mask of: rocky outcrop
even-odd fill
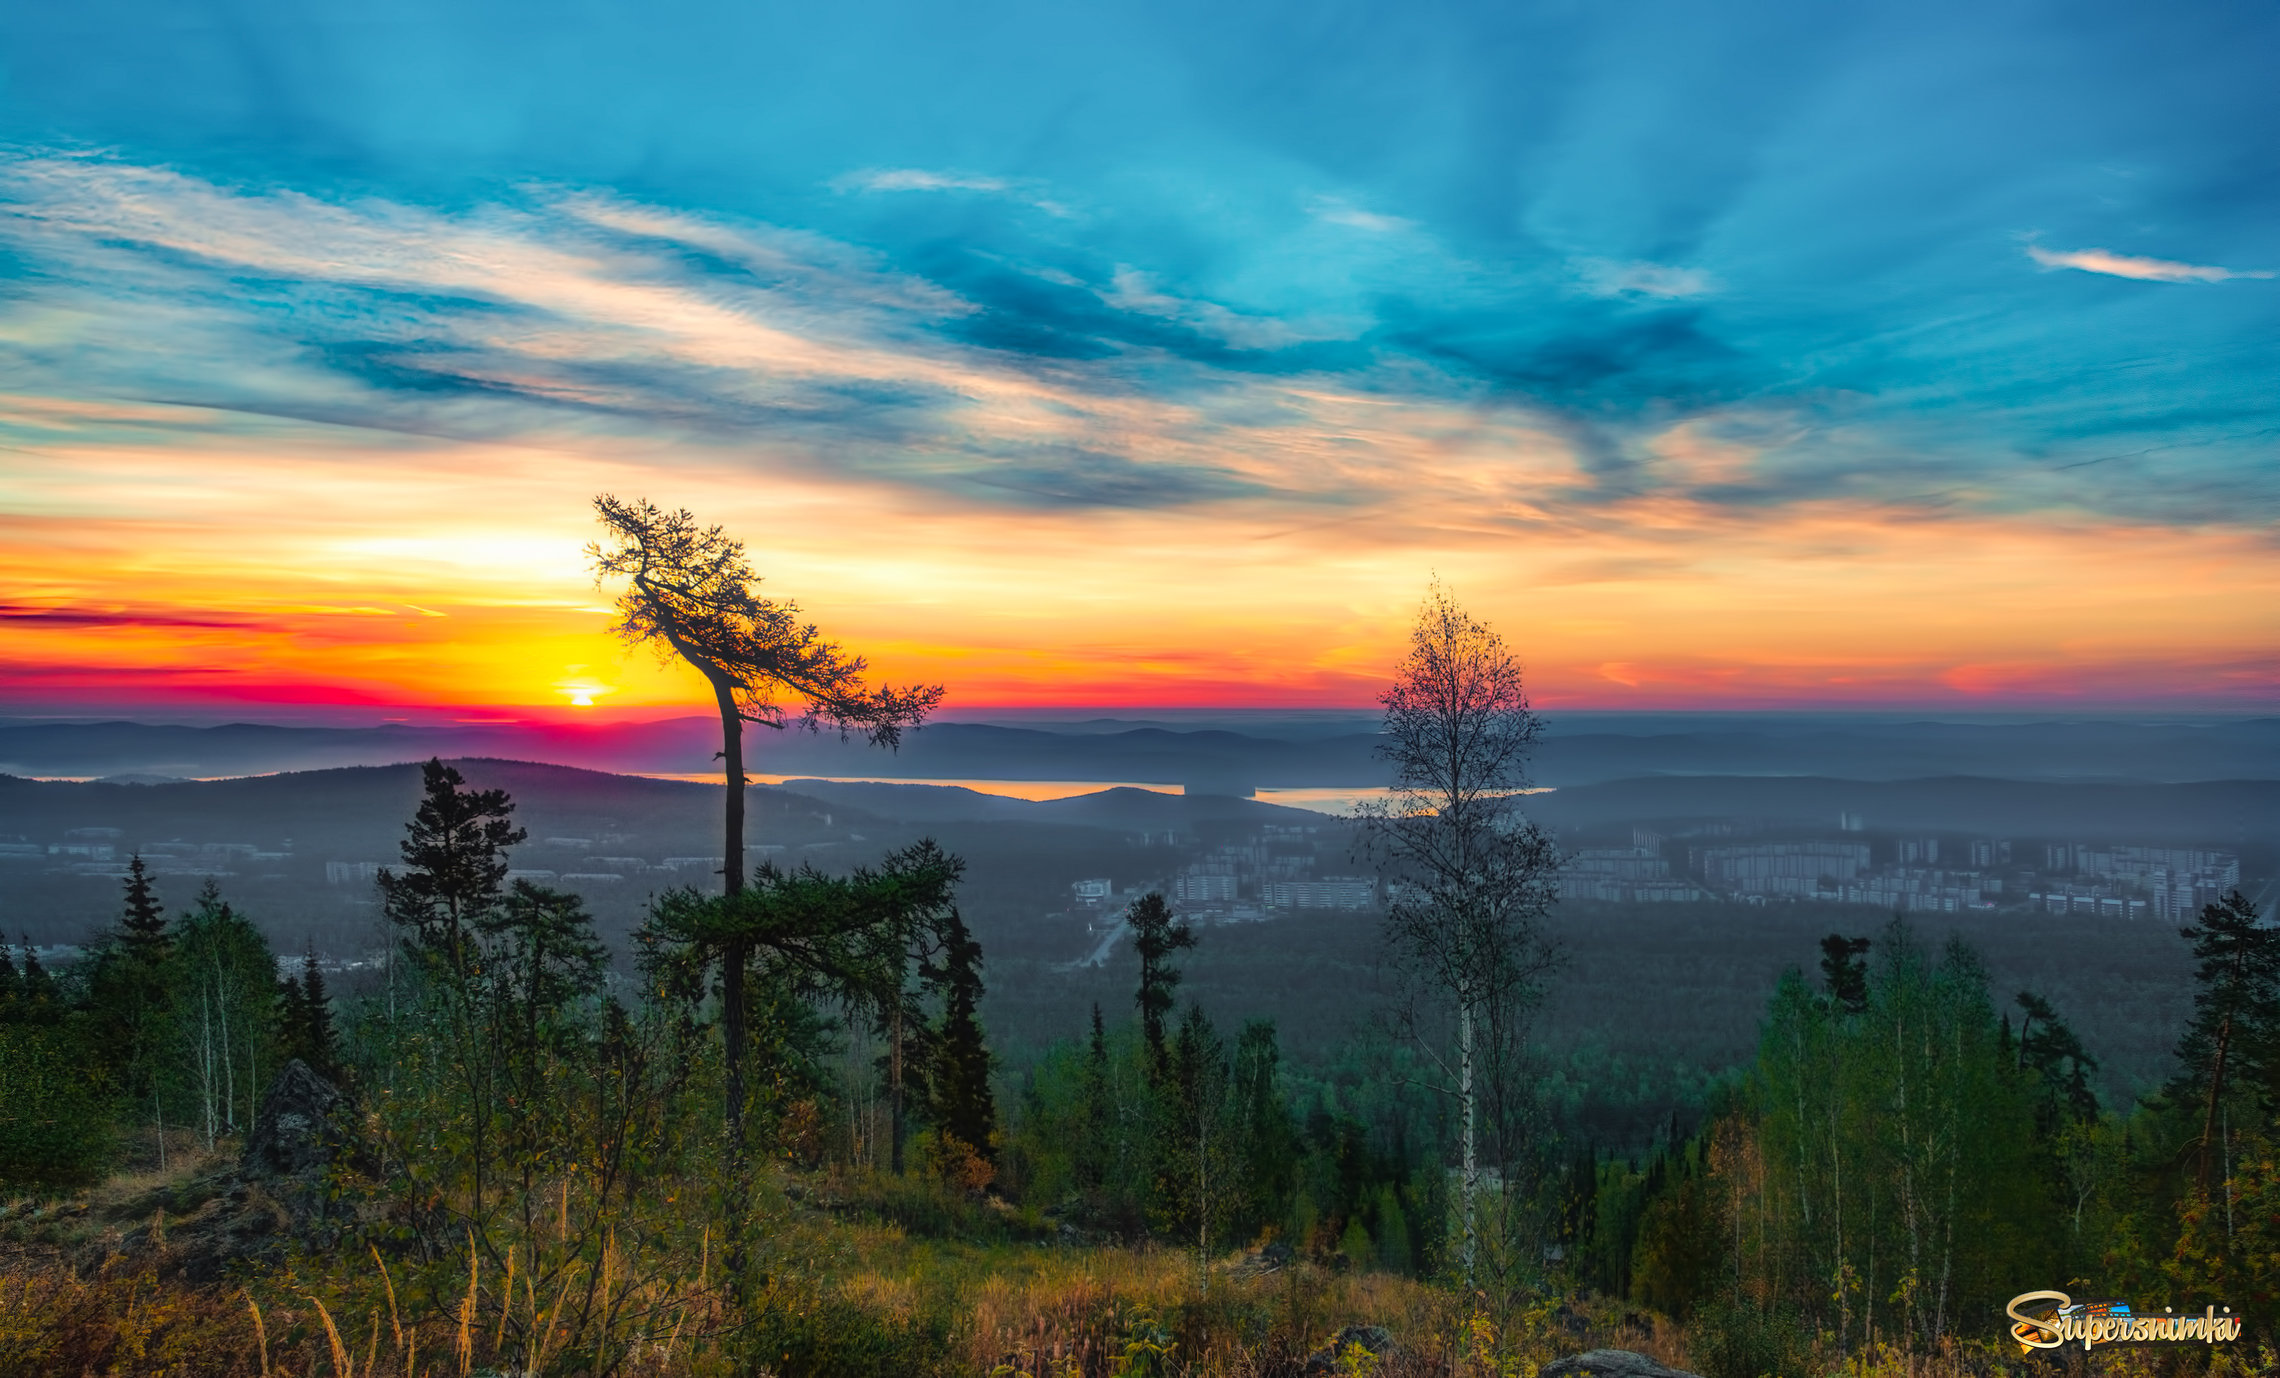
[[[343,1220],[331,1186],[335,1167],[356,1165],[357,1147],[347,1101],[339,1089],[297,1060],[289,1062],[262,1098],[257,1118],[234,1168],[167,1184],[141,1197],[123,1201],[108,1213],[121,1224],[89,1240],[87,1264],[94,1267],[113,1255],[133,1266],[153,1265],[162,1277],[200,1284],[220,1281],[235,1264],[276,1262],[295,1248],[321,1247],[338,1238]]]
[[[318,1182],[350,1146],[351,1136],[342,1120],[347,1101],[338,1088],[297,1059],[289,1061],[263,1097],[256,1121],[241,1154],[240,1171],[249,1181]]]
[[[1646,1356],[1632,1351],[1613,1349],[1596,1349],[1554,1360],[1540,1368],[1536,1378],[1699,1378],[1693,1374],[1669,1368]]]

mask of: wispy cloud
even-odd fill
[[[2030,242],[2026,247],[2028,255],[2037,263],[2048,269],[2071,269],[2141,281],[2176,283],[2200,282],[2211,283],[2237,279],[2272,279],[2275,273],[2268,270],[2240,270],[2120,254],[2101,248],[2066,251],[2051,250]]]
[[[1069,218],[1074,214],[1068,205],[1040,193],[1034,184],[990,176],[911,168],[892,169],[865,169],[833,179],[830,186],[841,192],[892,193],[908,192],[961,193],[1009,197],[1055,218]]]
[[[909,191],[1002,193],[1010,190],[1011,184],[1000,178],[908,168],[898,169],[871,169],[849,174],[835,184],[846,188],[874,192],[902,192]]]
[[[1664,299],[1676,299],[1702,296],[1712,291],[1715,285],[1709,274],[1701,269],[1642,261],[1623,262],[1599,259],[1585,261],[1577,266],[1586,291],[1593,295],[1606,297],[1637,296]]]
[[[1405,218],[1362,209],[1338,198],[1317,197],[1308,205],[1309,212],[1321,221],[1378,234],[1389,234],[1416,229],[1416,222]]]

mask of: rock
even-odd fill
[[[1555,1360],[1540,1368],[1536,1378],[1699,1378],[1695,1375],[1669,1368],[1644,1355],[1629,1350],[1597,1349]]]
[[[1256,1249],[1239,1251],[1228,1265],[1231,1275],[1241,1279],[1251,1279],[1276,1273],[1294,1260],[1294,1250],[1286,1243],[1276,1239]]]
[[[1338,1372],[1341,1358],[1351,1347],[1358,1346],[1374,1357],[1381,1358],[1393,1351],[1394,1344],[1390,1333],[1382,1327],[1373,1325],[1349,1325],[1342,1329],[1330,1343],[1309,1356],[1300,1370],[1303,1375],[1324,1375]]]
[[[297,1179],[314,1185],[352,1142],[339,1117],[346,1101],[339,1090],[297,1058],[288,1063],[264,1095],[256,1121],[241,1154],[241,1172],[251,1180]]]

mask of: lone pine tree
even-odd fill
[[[1173,1008],[1182,973],[1170,962],[1174,953],[1195,946],[1196,934],[1190,925],[1174,917],[1160,892],[1150,892],[1134,902],[1127,912],[1127,921],[1133,932],[1135,950],[1141,963],[1135,1000],[1139,1010],[1152,1073],[1160,1081],[1165,1072],[1167,1056],[1166,1018]]]

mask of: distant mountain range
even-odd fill
[[[1645,776],[1812,776],[1857,780],[1896,780],[1958,775],[2013,779],[2167,782],[2280,778],[2280,718],[2143,721],[2071,719],[2014,723],[1899,722],[1793,714],[1700,716],[1553,715],[1535,759],[1538,782],[1563,788]],[[1093,721],[1045,727],[953,722],[926,727],[892,754],[832,736],[750,730],[751,769],[773,775],[931,780],[1068,780],[1183,785],[1198,793],[1241,793],[1254,788],[1351,787],[1383,784],[1388,776],[1373,733],[1338,729],[1318,735],[1293,724],[1261,723],[1284,734]],[[0,724],[0,773],[45,777],[211,777],[389,764],[435,756],[524,760],[621,773],[698,773],[717,768],[718,724],[694,717],[594,729],[521,724],[325,728],[238,724],[199,728],[118,722]]]

